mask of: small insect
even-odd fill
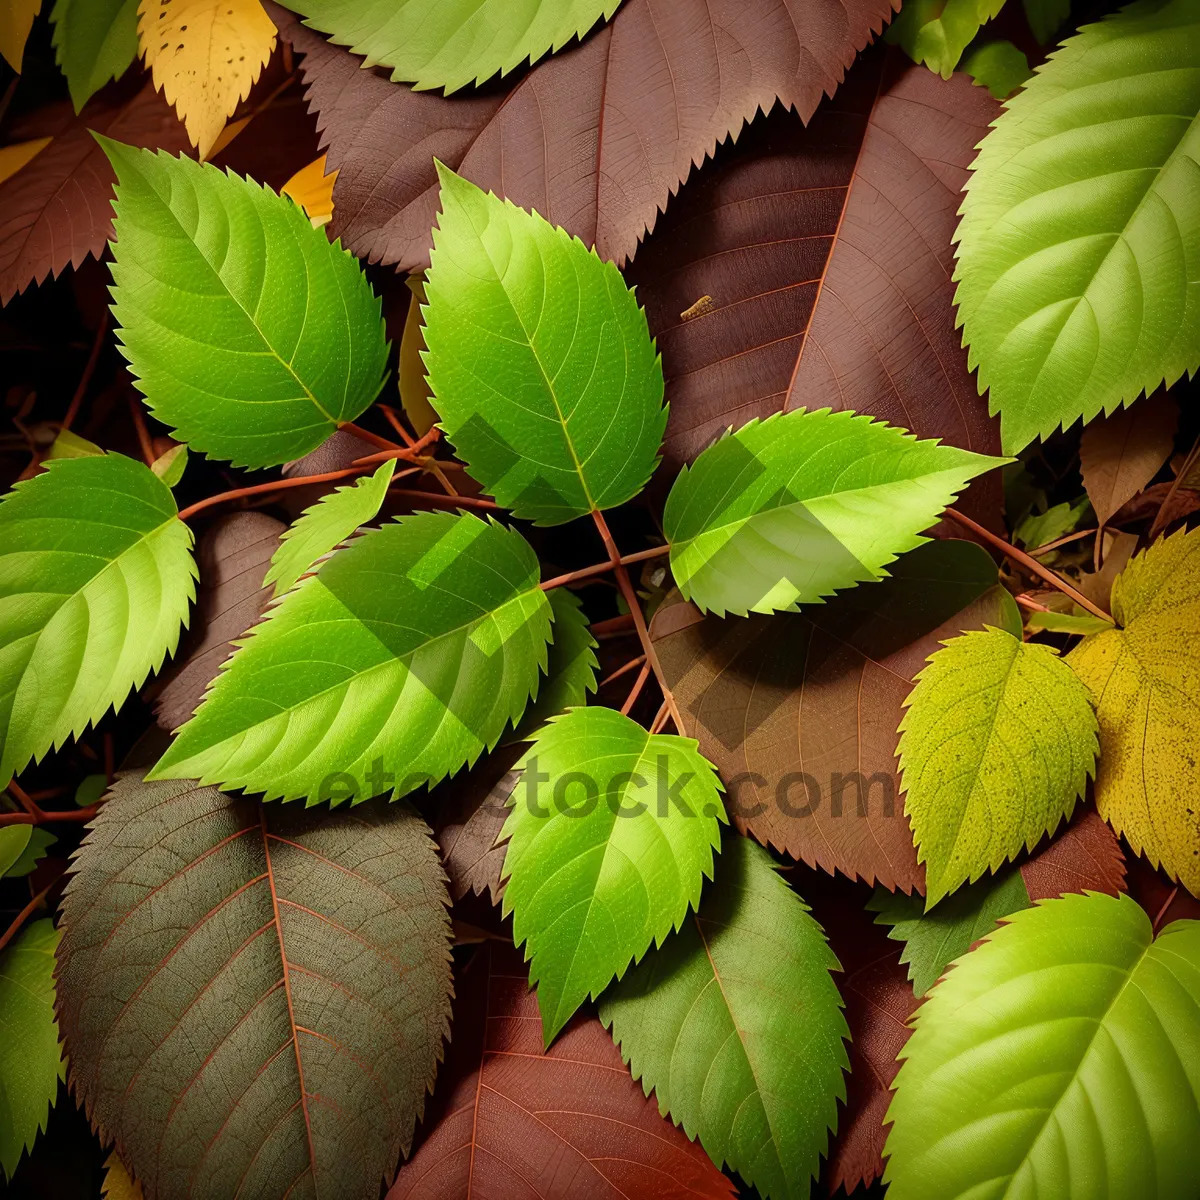
[[[703,315],[712,310],[714,306],[713,298],[709,295],[705,295],[701,297],[687,309],[680,313],[680,320],[687,321]]]

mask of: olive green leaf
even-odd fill
[[[712,874],[713,851],[720,848],[719,822],[725,820],[716,770],[699,754],[695,740],[648,732],[626,715],[601,707],[577,708],[549,721],[518,765],[524,775],[509,800],[512,807],[501,836],[509,840],[502,875],[505,882],[504,913],[513,915],[514,941],[526,943],[547,1045],[587,997],[595,997],[654,943],[659,944],[698,902],[703,878]]]
[[[538,560],[519,533],[470,515],[424,512],[372,530],[326,560],[317,572],[288,592],[242,642],[149,778],[195,778],[276,798],[338,803],[385,793],[399,796],[447,776],[491,749],[536,693],[550,635],[551,607],[538,583]]]
[[[395,459],[383,463],[372,476],[360,478],[353,485],[340,487],[322,497],[284,532],[263,582],[264,587],[274,583],[276,599],[291,588],[317,561],[336,547],[362,525],[374,518],[379,512],[395,469]]]
[[[0,828],[0,877],[18,878],[31,874],[40,860],[45,857],[49,847],[57,842],[57,838],[43,829],[29,824],[19,824]]]
[[[92,94],[110,80],[121,77],[133,62],[138,50],[137,24],[138,0],[57,0],[50,16],[54,26],[53,41],[57,62],[65,76],[75,109],[78,113]]]
[[[1015,914],[941,980],[914,1016],[915,1031],[905,1046],[888,1119],[888,1200],[948,1200],[965,1197],[1104,1196],[1114,1200],[1188,1200],[1195,1195],[1200,1141],[1200,921],[1176,921],[1154,938],[1149,918],[1133,900],[1093,893],[1046,901]]]
[[[1011,42],[1006,40],[990,41],[970,52],[962,62],[961,69],[972,78],[975,84],[986,87],[995,99],[1003,100],[1017,90],[1032,74],[1025,54]]]
[[[1011,101],[981,144],[968,185],[958,232],[957,305],[981,392],[988,388],[992,413],[1000,412],[1003,447],[1010,453],[1071,423],[1114,411],[1200,367],[1200,73],[1196,69],[1200,11],[1194,0],[1141,0],[1068,38]]]
[[[985,22],[996,16],[1004,4],[1004,0],[907,0],[886,31],[885,41],[901,46],[914,62],[922,63],[948,80],[958,64],[963,52]]]
[[[929,540],[921,535],[970,480],[1004,461],[911,436],[905,431],[848,411],[798,410],[748,423],[712,445],[680,473],[667,500],[663,528],[671,545],[670,566],[681,593],[700,608],[720,615],[795,609],[799,604],[819,601],[837,590],[887,576],[886,563]]]
[[[1112,611],[1119,627],[1088,636],[1065,660],[1089,689],[1098,710],[1101,755],[1096,778],[1096,804],[1101,816],[1141,854],[1200,896],[1200,803],[1196,790],[1196,757],[1200,736],[1200,530],[1180,531],[1133,557],[1112,586]]]
[[[1071,813],[1093,771],[1097,749],[1097,722],[1085,687],[1050,647],[1024,642],[1005,631],[991,628],[953,637],[929,658],[905,704],[898,747],[907,814],[912,825],[919,860],[925,862],[928,908],[965,882],[972,882],[1034,844]]]
[[[311,224],[299,206],[252,181],[191,160],[99,139],[117,174],[112,274],[114,306],[123,353],[155,416],[195,450],[251,468],[278,465],[307,454],[370,405],[382,387],[387,350],[379,303],[355,259]]]
[[[48,460],[44,472],[18,484],[0,504],[0,591],[5,598],[0,614],[0,781],[7,779],[117,706],[173,653],[195,591],[191,531],[179,520],[172,493],[146,466],[118,454]]]
[[[661,1110],[701,1143],[715,1164],[728,1165],[768,1200],[806,1200],[836,1121],[836,1100],[845,1098],[846,1040],[849,1034],[831,972],[840,968],[808,906],[782,880],[769,854],[750,839],[729,832],[717,864],[715,881],[696,914],[601,998],[600,1015],[648,1095],[653,1089]]]
[[[666,420],[662,370],[644,315],[616,268],[559,228],[488,193],[439,164],[441,209],[426,287],[425,356],[433,402],[445,431],[471,474],[489,494],[520,517],[548,526],[623,503],[639,493],[654,470]]]
[[[1112,622],[1081,613],[1063,613],[1052,611],[1032,611],[1027,614],[1026,624],[1029,628],[1080,635],[1110,631],[1113,627]]]

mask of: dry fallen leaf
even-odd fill
[[[322,155],[299,170],[279,190],[302,206],[314,227],[321,227],[328,223],[332,217],[334,204],[333,189],[338,172],[325,173],[326,155]]]

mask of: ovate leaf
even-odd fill
[[[1193,0],[1141,0],[1066,40],[1016,96],[983,142],[967,190],[958,231],[957,304],[981,390],[990,389],[991,411],[1001,413],[1003,444],[1009,453],[1062,427],[1112,411],[1200,367],[1200,125],[1200,72],[1196,67],[1200,14]]]
[[[1099,720],[1101,756],[1096,779],[1096,804],[1100,813],[1132,847],[1200,895],[1200,810],[1195,791],[1195,757],[1200,738],[1200,643],[1194,634],[1200,621],[1200,530],[1180,531],[1132,558],[1112,587],[1112,613],[1120,627],[1088,637],[1065,659],[1091,691]]]
[[[905,704],[898,749],[908,812],[920,861],[925,862],[927,906],[1032,846],[1070,814],[1093,771],[1097,748],[1097,724],[1086,689],[1050,647],[1024,642],[1006,631],[991,628],[955,637],[930,656]]]
[[[605,707],[574,709],[548,723],[519,765],[525,775],[508,802],[513,806],[502,835],[509,839],[503,870],[505,914],[513,914],[514,938],[531,960],[530,982],[537,985],[546,1045],[550,1042],[582,1002],[594,997],[681,922],[699,899],[704,876],[711,877],[714,850],[720,847],[719,821],[725,820],[716,770],[699,755],[694,741],[673,735],[651,734],[627,716]]]
[[[730,834],[719,860],[716,879],[699,912],[604,997],[599,1010],[636,1078],[692,1139],[697,1137],[715,1163],[729,1166],[769,1200],[806,1200],[836,1118],[836,1100],[844,1097],[847,1029],[838,992],[829,974],[839,966],[808,908],[779,875],[768,853],[748,839]]]
[[[372,402],[382,383],[387,347],[378,302],[355,260],[313,226],[295,204],[254,183],[187,159],[138,151],[106,140],[103,144],[118,174],[112,292],[123,350],[154,414],[194,449],[244,466],[273,466],[308,453]]]
[[[536,213],[527,213],[481,190],[440,165],[442,207],[426,289],[425,359],[434,403],[446,432],[475,480],[517,515],[547,526],[626,502],[644,486],[655,466],[666,418],[661,367],[642,312],[617,270]]]
[[[77,113],[94,92],[110,80],[121,77],[137,55],[138,0],[57,0],[50,15],[54,26],[53,42],[57,61],[66,78],[73,103]]]
[[[398,796],[447,776],[495,745],[509,722],[518,720],[536,689],[550,634],[550,605],[538,584],[538,562],[520,534],[470,515],[423,512],[371,532],[327,560],[316,574],[291,590],[246,639],[152,773],[152,778],[196,778],[277,798],[341,802],[386,793]]]
[[[995,99],[1002,100],[1013,94],[1032,74],[1025,54],[1011,42],[1006,40],[990,41],[968,54],[962,63],[962,70],[971,77],[976,85],[986,87]]]
[[[450,977],[448,898],[437,854],[426,826],[407,805],[362,807],[349,814],[314,814],[234,798],[190,781],[147,784],[131,774],[118,781],[79,853],[63,904],[63,940],[58,953],[59,1012],[76,1094],[106,1142],[114,1139],[122,1160],[151,1196],[183,1196],[191,1189],[222,1195],[373,1195],[409,1145],[448,1032]]]
[[[885,565],[929,539],[921,536],[970,479],[1000,464],[1002,460],[915,438],[904,431],[848,412],[799,410],[748,423],[707,450],[680,473],[666,504],[663,529],[671,545],[671,569],[681,593],[702,609],[720,615],[795,609],[799,604],[819,601],[837,590],[887,576]]]
[[[1162,1200],[1184,1200],[1194,1194],[1200,1129],[1200,921],[1176,921],[1154,940],[1150,920],[1133,899],[1071,895],[1020,912],[956,965],[918,1010],[888,1115],[893,1124],[887,1144],[888,1200],[938,1200],[967,1196],[1084,1196],[1099,1186],[1114,1200],[1133,1200],[1152,1194]]]
[[[447,94],[472,83],[482,84],[496,74],[506,75],[523,62],[533,62],[587,32],[597,21],[610,19],[622,0],[538,0],[515,7],[507,0],[444,0],[432,7],[418,0],[289,0],[288,6],[307,16],[306,25],[331,35],[331,40],[365,57],[364,65],[392,67],[391,79],[415,84],[417,89],[444,88]]]
[[[54,951],[60,937],[51,920],[43,918],[25,927],[0,955],[0,1112],[0,1169],[10,1180],[25,1149],[31,1148],[39,1132],[43,1130],[66,1066],[61,1054],[55,1016]]]
[[[170,490],[140,463],[118,454],[47,461],[45,472],[18,484],[0,504],[0,753],[0,776],[5,780],[99,719],[112,706],[118,707],[175,648],[195,590],[191,532],[179,519]]]
[[[1004,4],[1004,0],[908,0],[887,29],[886,41],[901,46],[914,62],[923,63],[946,79],[950,78],[963,52],[985,22],[996,16]]]
[[[395,459],[383,463],[374,474],[358,480],[352,485],[340,487],[325,495],[284,532],[279,549],[275,553],[263,582],[264,586],[274,584],[276,598],[290,589],[312,565],[347,538],[360,526],[373,519],[379,512],[395,469]]]

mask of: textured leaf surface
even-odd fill
[[[899,559],[889,579],[841,594],[827,605],[806,607],[803,612],[736,621],[705,617],[675,594],[655,614],[650,633],[686,726],[682,732],[699,740],[701,752],[716,765],[728,790],[727,809],[740,829],[804,862],[894,889],[923,888],[923,878],[902,804],[895,755],[902,705],[916,673],[941,640],[965,629],[1003,623],[1013,601],[996,584],[996,566],[980,546],[960,541],[935,541]]]
[[[502,833],[508,840],[503,870],[505,915],[513,914],[514,939],[531,961],[530,983],[537,986],[547,1045],[588,997],[595,998],[612,980],[680,925],[698,902],[704,877],[712,877],[713,852],[720,849],[719,821],[725,820],[716,771],[698,752],[694,741],[674,735],[650,734],[628,716],[603,707],[577,708],[549,722],[521,761],[523,780],[510,799],[512,809]]]
[[[825,410],[798,411],[750,422],[709,448],[679,474],[667,501],[662,528],[671,546],[671,571],[682,594],[703,610],[721,615],[786,610],[830,596],[837,590],[887,576],[886,565],[927,540],[921,536],[970,479],[1000,464],[1000,460],[914,437],[867,416]]]
[[[484,192],[446,168],[440,168],[442,206],[426,288],[425,359],[434,406],[454,447],[482,488],[517,515],[548,526],[626,502],[641,490],[655,467],[666,418],[661,367],[640,308],[616,269],[535,213],[527,213]]]
[[[844,1096],[847,1026],[830,972],[839,968],[819,925],[779,875],[768,853],[746,838],[730,834],[719,859],[716,881],[697,914],[606,995],[599,1008],[634,1075],[690,1137],[699,1139],[715,1163],[727,1164],[769,1200],[807,1196],[835,1118],[835,1100]]]
[[[94,92],[111,79],[120,78],[129,67],[137,54],[137,24],[138,0],[57,0],[50,15],[54,26],[53,41],[57,62],[66,78],[74,106],[78,112]]]
[[[277,31],[258,0],[140,0],[138,25],[139,47],[156,85],[176,109],[202,159],[209,156],[227,120],[246,97],[274,50]]]
[[[986,43],[970,53],[962,60],[961,69],[972,78],[976,85],[987,88],[994,99],[1004,100],[1025,83],[1032,73],[1026,55],[1010,41],[1000,40]]]
[[[407,805],[363,807],[349,813],[317,815],[234,798],[190,781],[150,783],[125,775],[113,789],[79,855],[63,906],[64,937],[59,950],[59,1016],[69,1054],[73,1087],[91,1118],[153,1199],[202,1186],[211,1195],[371,1195],[408,1146],[447,1033],[451,991],[447,894],[429,830]]]
[[[119,706],[175,648],[195,590],[191,531],[180,521],[169,489],[139,462],[117,454],[48,461],[44,472],[17,485],[0,504],[0,743],[0,774],[5,780],[99,719],[111,706]]]
[[[908,0],[888,28],[885,40],[902,47],[914,62],[923,63],[946,79],[950,78],[966,47],[975,37],[984,23],[996,16],[1004,4],[1004,0]]]
[[[1001,414],[1004,447],[1011,452],[1058,429],[1118,409],[1200,367],[1200,32],[1200,14],[1192,0],[1141,0],[1066,40],[1018,94],[982,144],[966,194],[958,233],[957,305],[981,389],[989,389],[991,410]]]
[[[1196,747],[1200,742],[1200,645],[1195,635],[1200,616],[1200,530],[1181,531],[1133,557],[1112,588],[1112,611],[1119,628],[1086,638],[1065,660],[1091,691],[1099,719],[1101,756],[1096,776],[1096,804],[1101,815],[1137,851],[1200,896],[1200,809],[1194,788]]]
[[[727,1200],[735,1190],[698,1147],[664,1119],[630,1076],[605,1029],[593,1017],[578,1015],[549,1049],[543,1051],[537,999],[529,990],[520,956],[512,947],[487,942],[457,977],[453,1039],[425,1125],[425,1136],[388,1194],[388,1200],[519,1200],[569,1196],[574,1200],[629,1200],[646,1196],[672,1200]]]
[[[368,533],[327,560],[316,574],[288,593],[253,631],[216,680],[196,716],[181,731],[154,771],[155,778],[196,778],[277,798],[341,802],[389,792],[396,797],[447,776],[495,745],[509,722],[518,720],[536,688],[550,634],[550,605],[538,585],[538,562],[520,534],[469,515],[421,513]]]
[[[38,1133],[44,1129],[64,1070],[54,1012],[54,950],[60,936],[50,919],[42,919],[25,927],[0,955],[0,1151],[0,1169],[8,1178],[12,1177],[24,1149],[31,1148]]]
[[[435,156],[471,180],[563,226],[606,259],[624,263],[680,183],[730,133],[778,100],[808,120],[824,94],[832,94],[855,56],[893,11],[890,0],[682,0],[663,6],[652,0],[624,0],[612,21],[519,78],[512,88],[450,98],[417,92],[360,69],[360,59],[331,45],[273,7],[279,28],[301,52],[310,105],[317,111],[332,167],[339,168],[333,229],[359,255],[408,269],[426,266],[438,186],[430,159]]]
[[[280,546],[274,554],[263,582],[264,586],[273,584],[276,598],[288,590],[320,559],[378,514],[395,469],[395,459],[385,462],[371,475],[327,493],[282,534]]]
[[[114,1150],[105,1162],[105,1175],[102,1187],[102,1200],[143,1200],[142,1188],[132,1178]]]
[[[1085,686],[1051,648],[1022,640],[1001,629],[986,629],[951,639],[931,655],[905,702],[906,711],[900,728],[899,754],[906,805],[920,859],[925,864],[927,902],[930,907],[962,885],[1000,867],[1067,819],[1092,776],[1097,752],[1097,721]]]
[[[471,83],[482,84],[498,73],[506,75],[524,62],[533,62],[587,32],[597,21],[610,19],[622,0],[524,0],[516,6],[508,0],[445,0],[432,9],[418,0],[292,0],[289,6],[306,15],[306,25],[331,35],[331,40],[365,57],[365,65],[390,67],[392,80],[412,83],[422,89],[443,87],[448,94]]]
[[[1092,894],[1052,900],[1019,913],[955,966],[918,1011],[891,1107],[886,1177],[890,1200],[977,1196],[1086,1196],[1100,1179],[1107,1196],[1144,1197],[1149,1179],[1159,1200],[1183,1200],[1194,1193],[1200,1116],[1200,921],[1176,922],[1154,940],[1149,919],[1133,900]]]
[[[663,356],[671,414],[663,453],[671,474],[731,425],[796,407],[850,409],[973,452],[999,453],[998,428],[977,392],[954,321],[951,240],[968,166],[999,106],[961,76],[944,82],[900,56],[871,51],[804,131],[792,115],[780,112],[756,122],[679,193],[628,271]],[[999,529],[999,479],[980,481],[964,499],[965,512]],[[706,293],[714,302],[704,315],[685,320],[680,316]]]
[[[354,259],[314,228],[295,204],[252,182],[189,159],[138,151],[105,141],[119,178],[116,204],[113,307],[125,356],[153,412],[195,450],[245,466],[277,465],[313,450],[343,421],[355,418],[372,402],[381,386],[387,350],[378,301]]]

